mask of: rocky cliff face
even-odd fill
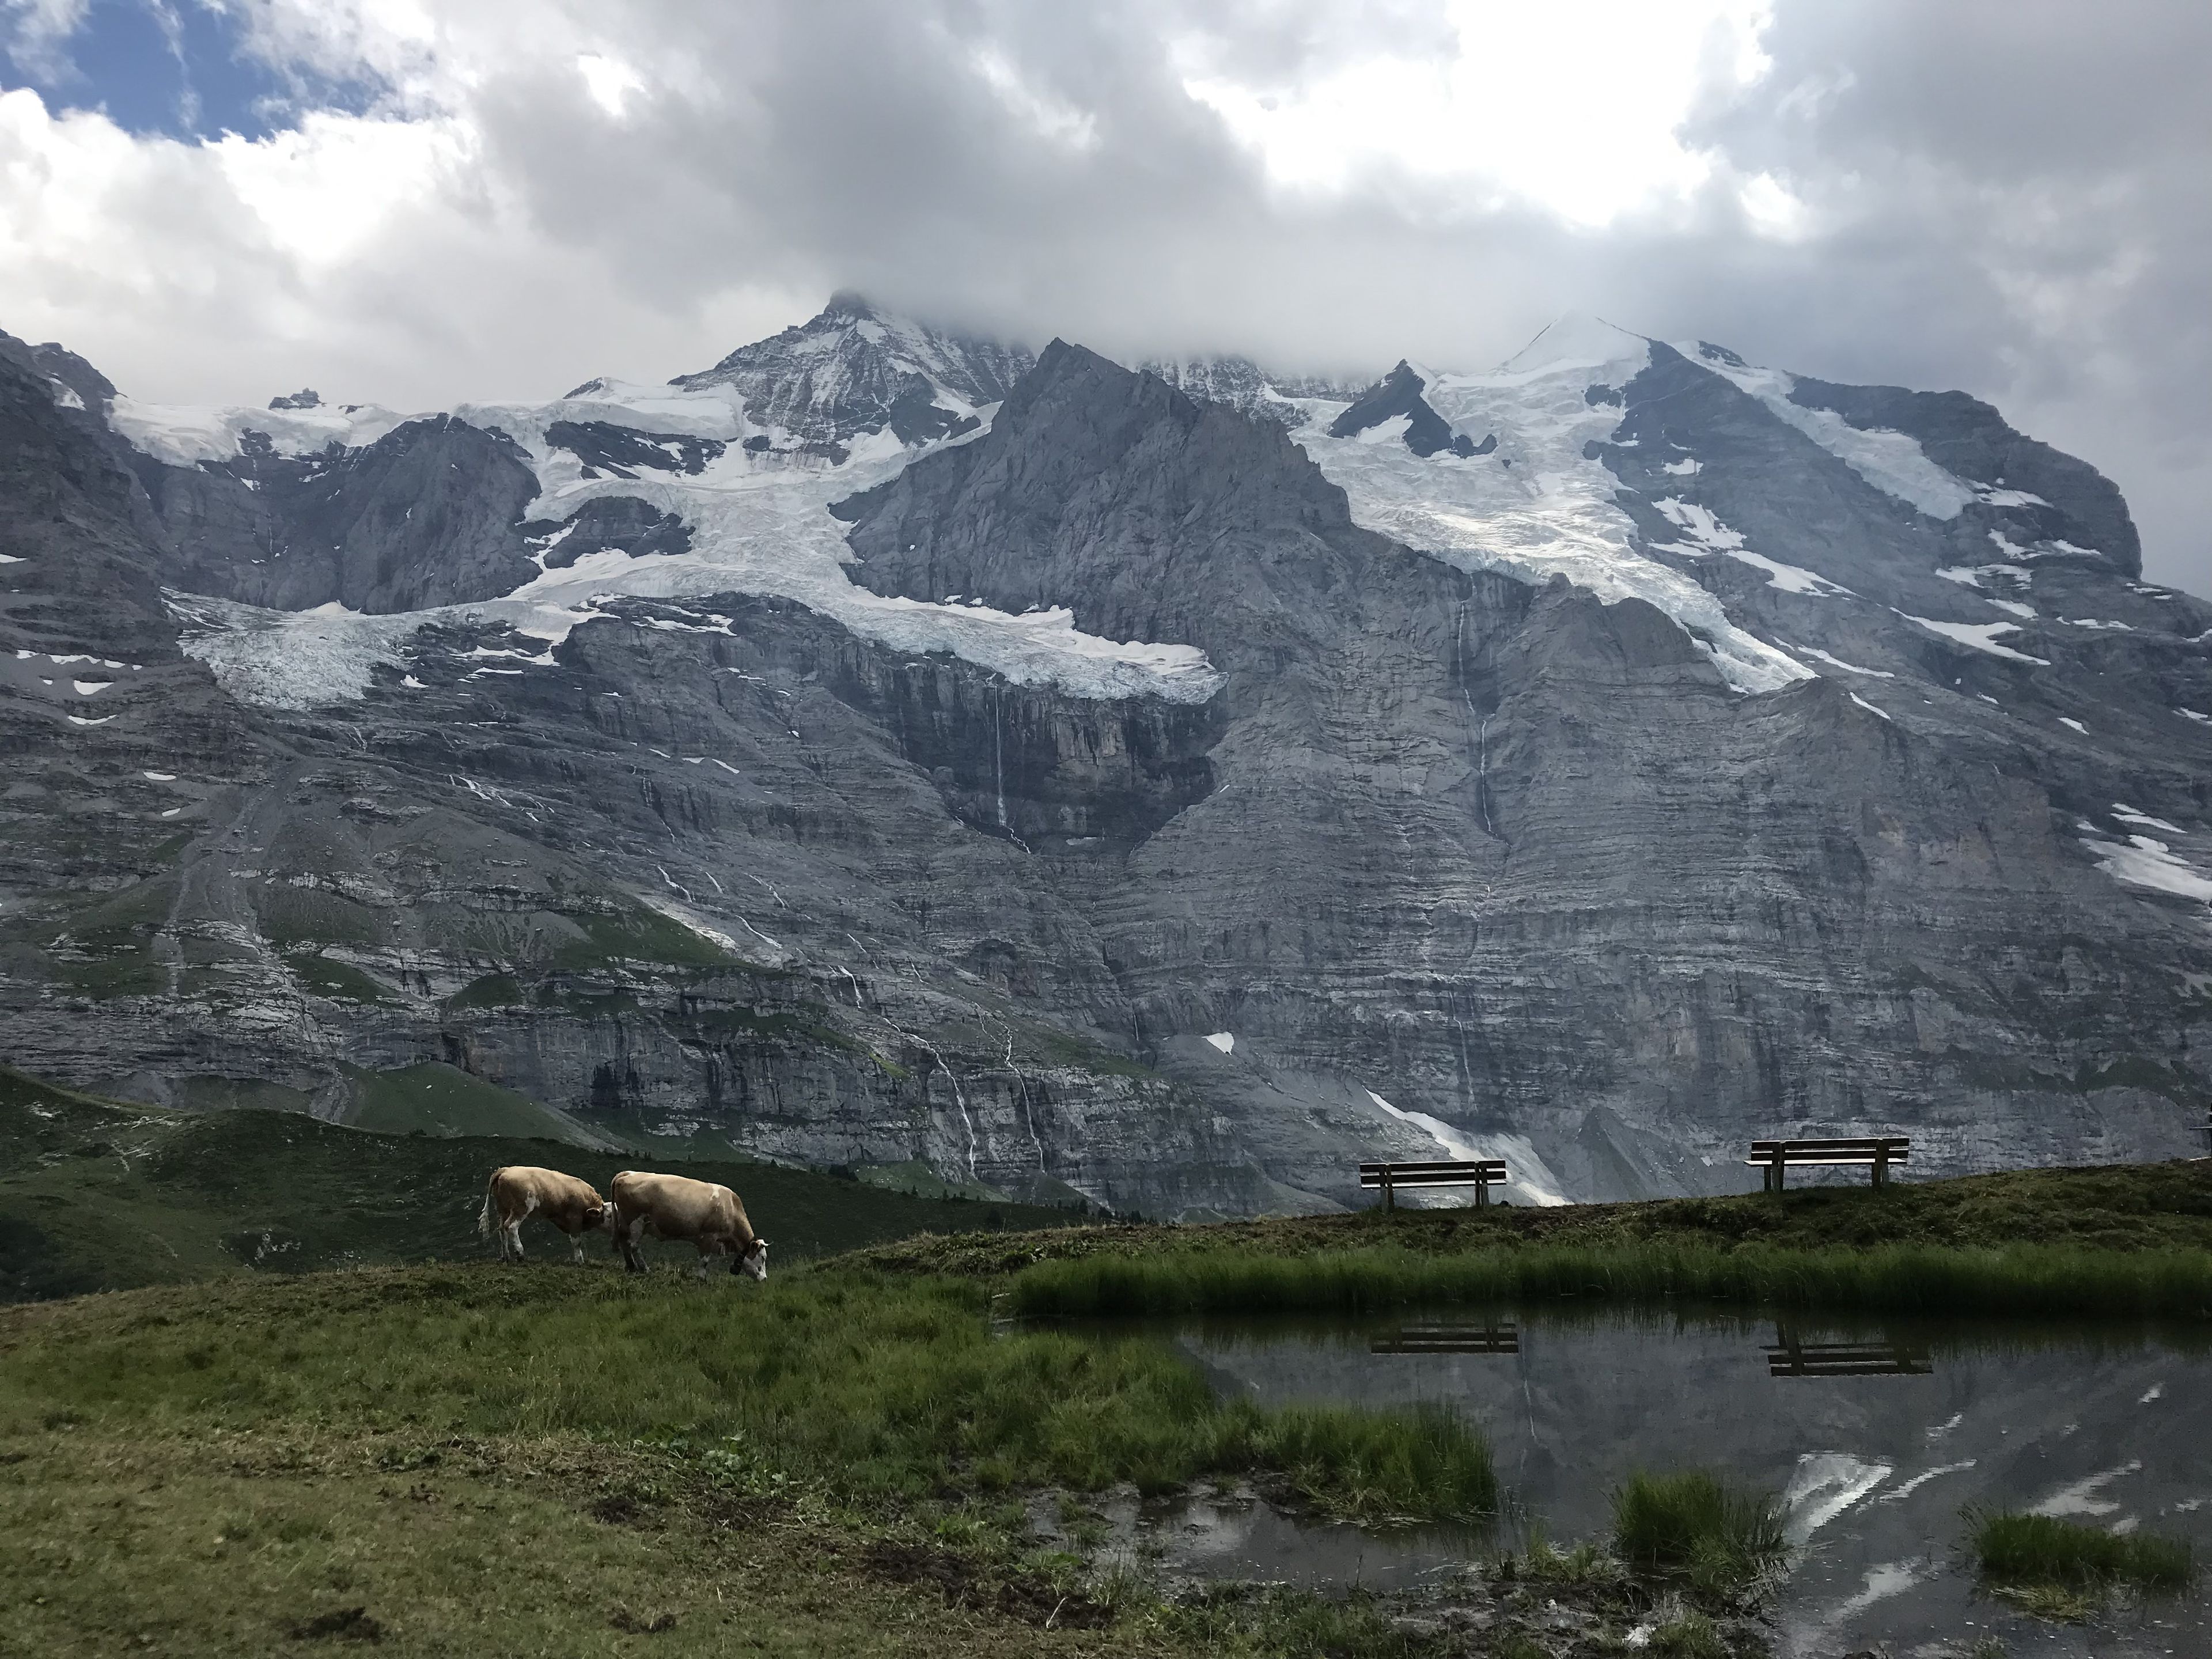
[[[1363,395],[1217,363],[1138,374],[1059,342],[1034,361],[837,303],[815,321],[659,391],[599,381],[543,410],[473,408],[451,418],[131,408],[58,348],[0,349],[0,730],[16,769],[0,798],[0,1042],[22,1067],[184,1104],[252,1098],[350,1118],[431,1060],[545,1102],[580,1136],[699,1136],[772,1158],[929,1169],[975,1188],[1188,1215],[1350,1202],[1359,1157],[1504,1154],[1522,1200],[1734,1188],[1750,1134],[1894,1126],[1916,1135],[1916,1169],[2174,1153],[2195,1144],[2212,1078],[2209,606],[2141,582],[2134,532],[2108,483],[1967,399],[1796,380],[1711,348],[1571,324],[1490,376],[1401,366]]]

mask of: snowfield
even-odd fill
[[[1810,669],[1729,621],[1720,601],[1689,577],[1637,550],[1633,522],[1614,500],[1620,482],[1584,447],[1607,439],[1620,420],[1620,405],[1588,403],[1584,393],[1592,384],[1621,387],[1650,364],[1650,342],[1594,318],[1570,318],[1547,330],[1521,353],[1489,374],[1442,374],[1413,366],[1425,383],[1425,399],[1455,430],[1478,443],[1494,434],[1498,446],[1492,453],[1464,458],[1443,450],[1421,459],[1399,441],[1374,441],[1381,426],[1345,440],[1328,436],[1328,427],[1349,404],[1320,398],[1291,399],[1306,410],[1306,422],[1292,434],[1328,477],[1346,491],[1355,521],[1464,570],[1495,570],[1538,585],[1559,574],[1609,604],[1632,598],[1648,601],[1681,625],[1737,690],[1770,691],[1813,677]]]
[[[976,605],[939,605],[876,595],[847,576],[846,526],[829,514],[830,503],[881,482],[944,442],[909,449],[888,431],[856,440],[843,463],[793,452],[787,434],[757,431],[726,394],[594,381],[589,394],[544,405],[468,404],[453,412],[469,423],[504,432],[527,453],[542,488],[533,514],[565,520],[594,496],[629,495],[681,516],[694,533],[690,552],[637,557],[611,549],[544,574],[504,598],[412,612],[368,617],[332,605],[293,613],[191,595],[171,595],[171,605],[189,632],[185,647],[238,696],[267,706],[301,709],[364,695],[378,663],[404,670],[407,640],[428,623],[504,623],[550,645],[616,596],[679,599],[731,592],[795,599],[892,650],[951,653],[1021,684],[1048,684],[1083,698],[1152,697],[1203,703],[1221,680],[1196,647],[1110,640],[1079,632],[1065,608],[1014,615]],[[230,459],[267,414],[285,428],[278,447],[320,447],[315,434],[337,432],[338,421],[307,422],[326,411],[161,410],[158,420],[136,404],[118,430],[162,458]],[[702,471],[586,478],[576,456],[547,443],[546,428],[561,421],[602,421],[640,430],[723,440],[730,447]],[[760,454],[742,447],[750,436],[768,436],[775,448]],[[949,394],[942,401],[988,424],[989,409],[974,411]],[[401,423],[384,410],[359,431]]]

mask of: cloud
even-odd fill
[[[1661,337],[1717,337],[1760,360],[1832,378],[1967,388],[2115,476],[2135,502],[2154,573],[2212,588],[2212,470],[2201,440],[2212,372],[2212,213],[2197,178],[2212,141],[2194,72],[2212,57],[2212,12],[2140,2],[2114,15],[2057,0],[1926,7],[1896,0],[1676,0],[1534,8],[1494,0],[1119,0],[1046,9],[1008,0],[848,0],[836,6],[663,7],[639,0],[225,0],[239,41],[288,86],[365,89],[257,142],[129,137],[93,114],[57,115],[27,91],[0,98],[0,326],[71,343],[140,397],[255,398],[301,384],[406,406],[556,391],[599,372],[655,377],[699,367],[851,286],[925,314],[1038,342],[1057,333],[1117,353],[1233,349],[1291,368],[1374,374],[1403,354],[1452,365],[1495,362],[1562,309],[1590,309]],[[68,47],[70,8],[14,0],[7,16],[54,52]]]

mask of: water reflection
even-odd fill
[[[1426,1323],[1401,1326],[1394,1334],[1373,1337],[1369,1352],[1380,1354],[1453,1353],[1516,1354],[1520,1352],[1517,1326],[1492,1322],[1481,1325]]]
[[[1765,1349],[1771,1377],[1819,1377],[1879,1376],[1925,1376],[1934,1369],[1929,1355],[1894,1340],[1808,1342],[1796,1328],[1777,1325],[1776,1342]]]
[[[2125,1531],[2139,1526],[2189,1537],[2212,1555],[2212,1373],[2205,1330],[1892,1320],[1870,1324],[1800,1318],[1775,1324],[1726,1312],[1480,1310],[1419,1320],[1195,1322],[1156,1328],[1200,1364],[1218,1389],[1262,1401],[1337,1401],[1384,1407],[1445,1401],[1485,1428],[1513,1501],[1507,1531],[1539,1530],[1561,1543],[1604,1533],[1611,1490],[1632,1470],[1705,1467],[1782,1496],[1798,1559],[1777,1610],[1782,1652],[1811,1658],[1893,1643],[1901,1654],[1935,1637],[1965,1646],[1996,1631],[2014,1655],[2212,1654],[2203,1602],[2153,1602],[2122,1628],[2056,1629],[2032,1625],[1977,1596],[1960,1558],[1962,1505],[2027,1508]],[[1171,1562],[1191,1571],[1262,1577],[1328,1577],[1334,1560],[1374,1585],[1428,1577],[1484,1546],[1462,1537],[1324,1534],[1260,1517],[1198,1516],[1188,1508],[1155,1519]]]

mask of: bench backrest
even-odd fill
[[[1504,1159],[1486,1160],[1446,1160],[1395,1163],[1363,1163],[1359,1167],[1361,1187],[1474,1184],[1504,1184],[1509,1178]]]
[[[1870,1160],[1879,1156],[1894,1163],[1909,1161],[1910,1138],[1905,1135],[1793,1139],[1755,1139],[1750,1143],[1753,1160],[1769,1160],[1778,1155],[1786,1162],[1854,1158]]]

